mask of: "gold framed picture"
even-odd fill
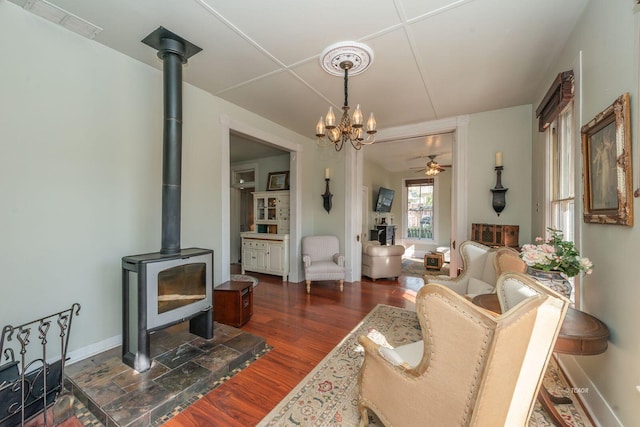
[[[629,94],[625,93],[615,100],[613,104],[597,115],[581,129],[583,162],[584,206],[583,218],[585,223],[613,224],[633,226],[632,164],[631,158],[630,109]]]
[[[268,176],[267,191],[285,190],[289,190],[289,171],[282,171],[280,172],[270,172]]]

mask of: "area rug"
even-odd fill
[[[449,275],[449,268],[447,263],[443,265],[442,269],[438,270],[427,270],[424,266],[424,260],[421,258],[402,258],[402,268],[401,273],[405,276],[417,277],[422,278],[425,274],[432,275]]]
[[[398,346],[421,339],[421,333],[416,313],[409,310],[383,305],[378,305],[259,423],[258,427],[275,426],[354,426],[359,424],[360,417],[357,407],[357,375],[363,359],[363,350],[357,342],[358,335],[368,335],[377,341],[382,335],[392,347]],[[583,409],[578,404],[558,405],[558,410],[569,426],[578,427],[592,426]],[[570,388],[553,359],[545,379],[545,384],[551,393],[566,396]],[[537,403],[528,427],[551,427],[555,425]],[[383,426],[370,410],[369,423],[374,426]]]

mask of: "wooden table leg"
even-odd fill
[[[571,400],[567,398],[559,398],[553,395],[548,391],[544,385],[542,385],[538,395],[538,399],[541,404],[543,408],[551,418],[554,423],[559,426],[564,427],[568,427],[568,425],[565,421],[560,415],[555,408],[554,404],[554,400],[561,400],[568,399],[570,404]]]

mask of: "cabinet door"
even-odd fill
[[[284,249],[282,243],[271,243],[269,249],[269,270],[275,272],[282,272],[284,268],[283,261],[284,253]]]
[[[255,196],[255,210],[256,220],[265,220],[267,216],[267,203],[265,198],[261,197]]]
[[[268,265],[267,263],[268,259],[267,257],[268,251],[263,249],[260,249],[255,251],[255,260],[256,264],[255,267],[257,268],[266,270]]]
[[[256,256],[255,252],[256,251],[251,248],[244,247],[243,250],[242,259],[242,263],[245,268],[251,267],[255,267],[256,265]]]

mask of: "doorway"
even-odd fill
[[[222,251],[220,262],[220,278],[222,282],[229,280],[232,257],[231,206],[232,193],[235,193],[238,209],[233,211],[233,216],[241,216],[239,210],[241,195],[239,189],[234,189],[231,184],[231,165],[232,139],[233,141],[233,150],[238,149],[237,136],[255,143],[254,150],[249,150],[255,154],[256,150],[269,150],[273,153],[288,154],[288,162],[290,189],[290,239],[291,243],[289,252],[290,266],[289,277],[291,281],[298,281],[299,273],[298,261],[300,249],[297,243],[301,232],[299,213],[301,209],[300,184],[300,172],[299,168],[302,146],[253,126],[225,115],[221,115],[220,119],[221,125],[221,152],[223,160],[221,170],[221,194],[222,198],[221,215],[222,224],[229,224],[222,228],[220,237],[223,246],[231,250]],[[254,191],[266,190],[266,181],[261,178],[262,174],[266,176],[267,170],[258,164],[255,171],[256,176],[255,180]],[[234,238],[240,234],[240,219],[237,217],[237,234],[234,230]]]

